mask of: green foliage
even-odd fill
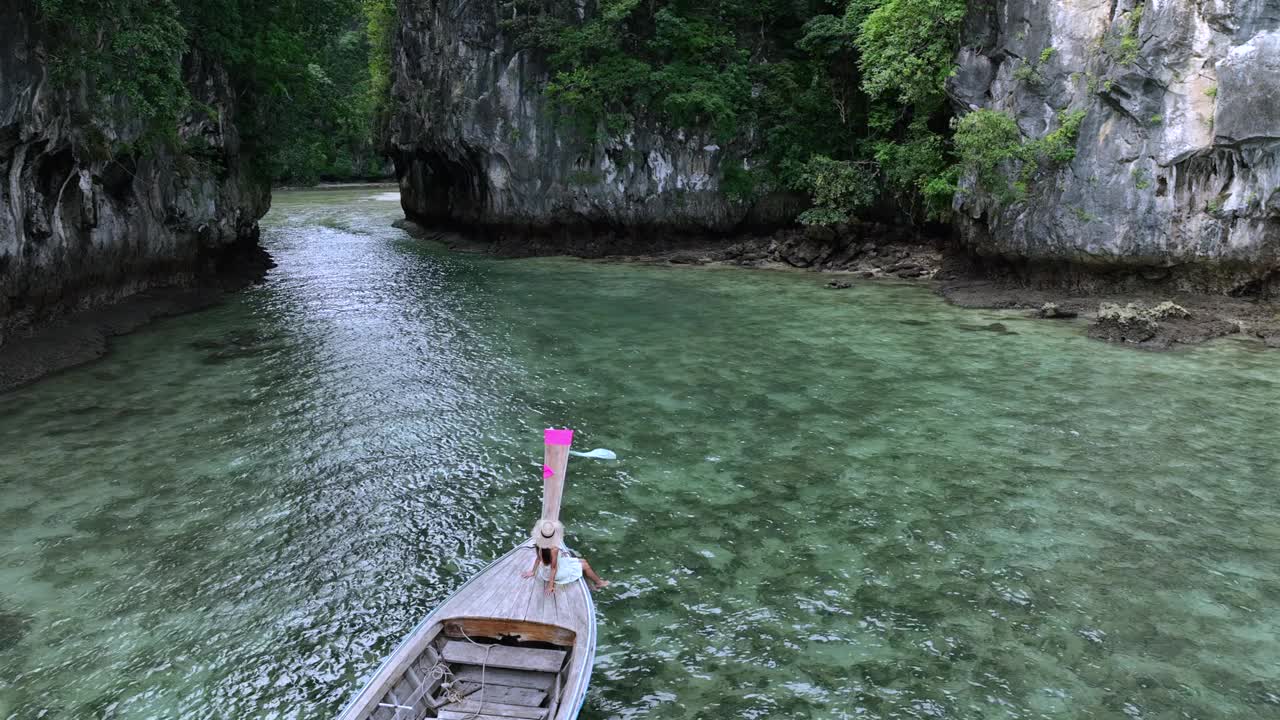
[[[1136,61],[1140,49],[1136,36],[1129,34],[1124,34],[1115,46],[1112,58],[1116,63],[1123,65],[1129,65]]]
[[[942,136],[929,130],[925,123],[917,121],[908,130],[906,137],[900,141],[882,141],[876,144],[874,157],[879,166],[887,188],[901,205],[905,206],[912,215],[921,215],[927,219],[942,220],[949,214],[959,175],[948,158],[947,145]]]
[[[179,60],[187,44],[188,31],[180,21],[178,6],[171,0],[37,0],[36,5],[42,25],[53,41],[50,61],[55,79],[68,86],[82,76],[102,98],[117,96],[126,99],[131,109],[143,118],[172,132],[172,126],[189,101],[189,94],[183,82]]]
[[[953,71],[953,61],[966,8],[965,0],[887,0],[868,15],[861,24],[856,43],[862,54],[859,65],[862,72],[864,89],[873,97],[895,97],[903,106],[931,102],[940,98],[946,80]],[[850,13],[865,6],[862,2],[849,5]]]
[[[974,177],[977,187],[1003,202],[1020,201],[1039,172],[1044,169],[1054,170],[1073,161],[1080,127],[1086,115],[1085,111],[1064,112],[1059,114],[1059,127],[1034,141],[1025,141],[1012,117],[1002,112],[984,109],[972,112],[961,119],[956,128],[955,145],[962,170]]]
[[[963,171],[974,176],[978,187],[1003,199],[1010,198],[1011,191],[1004,166],[1022,157],[1022,136],[1013,118],[1002,112],[982,108],[964,116],[957,124],[954,140],[956,152]]]
[[[943,216],[949,208],[955,180],[947,139],[943,84],[952,71],[965,0],[843,0],[834,11],[827,0],[701,0],[605,0],[582,21],[573,6],[554,0],[508,0],[500,8],[503,28],[520,46],[537,50],[551,70],[546,92],[555,102],[560,118],[586,134],[618,135],[637,121],[660,122],[673,129],[709,130],[728,154],[751,147],[751,170],[722,159],[722,187],[734,199],[746,200],[771,191],[798,190],[814,194],[815,206],[805,222],[841,222],[876,205],[854,189],[868,187],[865,177],[883,178],[881,189],[913,220]]]
[[[1033,87],[1041,86],[1045,81],[1036,64],[1024,62],[1014,70],[1013,75],[1015,80]]]
[[[1050,61],[1055,53],[1055,49],[1051,46],[1043,49],[1039,55],[1038,61],[1024,61],[1014,70],[1013,75],[1015,79],[1032,87],[1037,87],[1043,85],[1045,81],[1041,69],[1044,64]]]
[[[1145,5],[1139,4],[1128,14],[1128,21],[1119,34],[1112,34],[1104,38],[1101,50],[1112,62],[1121,65],[1130,65],[1136,61],[1140,52],[1140,43],[1138,37],[1138,31],[1145,9]]]
[[[182,0],[189,5],[184,16],[192,31],[193,48],[220,61],[242,88],[238,122],[247,152],[258,159],[261,169],[275,181],[308,184],[324,176],[341,177],[367,165],[372,154],[371,136],[370,49],[362,0],[275,0],[267,4],[256,0]]]
[[[392,70],[392,44],[396,19],[395,0],[363,0],[362,9],[365,22],[365,34],[368,45],[367,56],[367,65],[369,77],[368,93],[376,123],[385,122],[387,117]]]
[[[750,51],[739,46],[737,34],[709,7],[675,5],[640,9],[639,0],[603,0],[597,15],[582,23],[559,20],[545,10],[541,15],[519,17],[521,4],[508,5],[517,18],[506,23],[523,43],[547,50],[554,73],[546,92],[581,125],[590,129],[602,124],[606,132],[621,132],[638,107],[655,109],[674,126],[709,126],[725,138],[736,133],[749,104],[751,89]],[[733,12],[735,6],[727,3],[725,9]]]
[[[175,148],[178,119],[189,113],[213,115],[218,110],[198,106],[185,84],[183,65],[194,53],[227,69],[239,101],[236,120],[244,149],[259,170],[278,180],[310,181],[322,174],[359,169],[375,160],[369,139],[374,96],[386,86],[374,87],[373,76],[387,78],[389,65],[371,68],[372,46],[361,26],[380,5],[383,19],[390,0],[342,0],[36,0],[40,21],[51,37],[53,75],[65,87],[74,88],[83,79],[97,96],[91,100],[96,115],[108,107],[129,118],[139,118]],[[179,148],[201,163],[208,161],[209,148]],[[386,58],[389,45],[377,46]]]
[[[1144,190],[1150,187],[1151,183],[1149,174],[1147,170],[1143,168],[1134,168],[1131,174],[1134,180],[1134,187],[1139,190]]]
[[[1218,94],[1218,86],[1213,86],[1205,90],[1205,96],[1212,98],[1216,98]]]
[[[1071,210],[1073,214],[1079,222],[1084,223],[1092,222],[1097,219],[1084,209],[1078,206],[1071,206]]]
[[[739,162],[730,162],[723,168],[720,186],[728,198],[737,202],[748,202],[756,198],[758,189],[762,183],[758,173],[746,168]]]
[[[574,186],[589,186],[600,181],[601,176],[598,173],[587,170],[574,170],[569,173],[566,179],[568,184]]]
[[[1083,110],[1068,112],[1061,112],[1058,117],[1059,127],[1038,140],[1028,145],[1030,159],[1049,163],[1055,166],[1063,165],[1072,161],[1076,154],[1076,144],[1080,127],[1087,113]]]
[[[1163,116],[1160,114],[1153,114],[1149,119],[1149,124],[1154,125],[1158,125],[1162,124],[1163,120]]]
[[[800,179],[804,186],[812,195],[815,206],[801,214],[798,219],[802,223],[808,225],[828,225],[846,222],[858,212],[872,205],[877,198],[877,189],[874,175],[866,164],[831,159],[822,155],[815,155],[805,165]]]

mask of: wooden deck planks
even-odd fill
[[[584,633],[591,623],[586,610],[588,604],[584,594],[588,591],[582,581],[556,587],[557,591],[551,595],[545,594],[545,581],[523,578],[519,575],[533,563],[528,545],[502,559],[489,569],[460,595],[454,598],[441,608],[439,615],[441,619],[457,617],[504,618],[545,623],[571,629],[578,633]]]
[[[511,720],[510,718],[498,715],[493,715],[485,714],[479,715],[471,713],[440,710],[438,716],[439,720]]]
[[[477,701],[474,696],[459,703],[451,703],[440,708],[440,713],[453,712],[490,715],[528,720],[541,720],[547,716],[548,709],[491,702],[486,699],[482,702]]]
[[[490,668],[501,668],[554,673],[559,672],[566,655],[565,651],[500,645],[484,646],[465,641],[450,640],[443,647],[443,658],[450,663],[460,663],[486,666]]]
[[[570,590],[564,593],[563,603],[558,606],[559,617],[586,628],[591,620],[588,616],[588,595],[590,591],[585,589],[585,579],[574,584]]]
[[[488,685],[498,685],[521,688],[527,688],[545,692],[549,692],[556,678],[554,674],[497,668],[486,668],[483,673],[481,666],[467,665],[454,667],[453,671],[456,678],[461,681],[479,683],[483,680]]]
[[[491,702],[513,705],[520,705],[530,707],[540,707],[548,695],[545,691],[528,688],[512,687],[494,684],[490,682],[485,689],[483,698],[485,702]]]
[[[477,580],[480,584],[476,587],[469,587],[460,594],[454,597],[443,610],[439,617],[501,617],[493,613],[494,605],[508,596],[514,586],[514,581],[519,581],[518,558],[525,553],[517,551],[500,560],[484,572]]]
[[[506,572],[510,580],[504,592],[495,597],[489,610],[490,616],[517,619],[522,619],[526,608],[530,600],[530,591],[542,583],[535,578],[526,578],[520,577],[520,573],[524,571],[523,563],[517,563]],[[521,552],[515,556],[527,555],[527,553]]]
[[[542,587],[537,588],[530,600],[524,620],[528,621],[539,622],[555,625],[563,625],[558,620],[556,608],[557,597],[563,589],[558,588],[556,593],[548,594],[545,590],[545,583],[540,583]]]

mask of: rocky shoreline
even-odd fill
[[[1096,282],[1061,283],[1061,276],[1041,277],[993,272],[957,250],[944,238],[920,237],[894,227],[872,223],[856,226],[779,231],[767,236],[714,239],[673,237],[646,252],[628,252],[629,243],[557,243],[549,237],[533,244],[505,238],[478,239],[458,232],[427,230],[406,219],[396,224],[413,236],[445,246],[452,251],[490,254],[507,258],[562,255],[613,262],[701,266],[716,265],[818,272],[833,276],[826,286],[838,291],[859,282],[889,280],[926,283],[948,302],[964,308],[1025,310],[1029,316],[1052,321],[1077,318],[1089,321],[1087,337],[1147,350],[1170,350],[1233,335],[1255,339],[1266,347],[1280,349],[1280,304],[1268,299],[1165,290],[1159,282],[1129,284],[1096,278]]]
[[[25,333],[9,335],[0,346],[0,393],[7,392],[55,373],[99,359],[109,353],[111,338],[133,332],[156,320],[205,309],[222,302],[235,292],[261,282],[274,263],[268,254],[257,245],[255,240],[251,247],[224,262],[214,271],[194,279],[144,290],[113,302],[66,314],[28,329]]]
[[[1229,336],[1257,339],[1267,348],[1280,348],[1280,305],[1269,301],[1216,295],[1145,290],[1121,294],[1110,292],[1084,294],[1016,286],[989,280],[968,280],[941,283],[938,290],[947,301],[960,307],[992,309],[1026,309],[1029,315],[1050,320],[1079,317],[1090,321],[1086,334],[1092,338],[1148,350],[1168,350]]]

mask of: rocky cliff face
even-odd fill
[[[632,235],[651,229],[681,233],[723,233],[789,222],[801,208],[788,198],[775,197],[748,204],[730,199],[719,186],[724,162],[750,154],[746,148],[721,147],[709,134],[676,130],[642,122],[622,132],[597,139],[575,128],[543,95],[546,70],[533,52],[518,49],[500,27],[497,0],[400,0],[400,24],[393,61],[393,114],[390,139],[407,216],[425,225],[487,230],[489,235],[591,234],[614,228]],[[580,18],[593,11],[594,3],[578,4]]]
[[[4,21],[0,28],[0,173],[0,345],[7,337],[67,312],[114,300],[150,287],[190,283],[204,273],[221,269],[235,256],[258,256],[257,221],[269,205],[269,186],[251,178],[241,164],[230,83],[224,71],[194,56],[186,58],[184,72],[200,111],[182,120],[177,143],[146,140],[145,128],[121,101],[107,108],[84,83],[67,87],[54,81],[47,61],[50,50],[41,36],[29,1],[0,0]],[[202,149],[194,156],[169,149],[176,144]]]
[[[1039,138],[1055,128],[1060,110],[1085,110],[1073,161],[1030,186],[1023,202],[1001,202],[970,187],[957,198],[962,240],[979,253],[1040,263],[1108,270],[1132,267],[1129,277],[1171,282],[1186,289],[1252,292],[1273,288],[1280,263],[1280,0],[998,0],[971,4],[958,71],[948,88],[959,113],[985,107],[1010,113],[1026,138]]]

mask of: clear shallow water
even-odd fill
[[[572,540],[615,585],[599,597],[601,649],[585,718],[786,717],[975,718],[1255,718],[1280,716],[1280,444],[1280,355],[1235,342],[1157,356],[1085,341],[1074,326],[950,308],[919,287],[869,285],[832,293],[817,275],[603,265],[555,259],[508,261],[443,255],[387,227],[399,210],[379,189],[280,193],[263,238],[280,264],[267,283],[220,308],[167,321],[118,341],[109,359],[0,398],[0,718],[321,718],[331,716],[411,626],[471,573],[518,540],[537,515],[541,426],[574,425],[581,449],[613,448],[619,462],[573,461],[564,512]]]

